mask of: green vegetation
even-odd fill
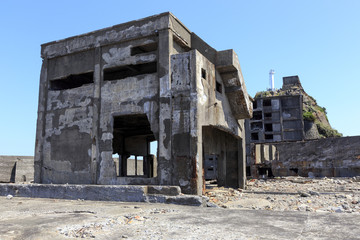
[[[326,138],[329,137],[342,137],[342,134],[337,131],[338,130],[333,129],[329,126],[327,126],[320,122],[316,122],[316,124],[318,131],[321,136]]]
[[[313,100],[316,105],[317,103],[316,99],[309,95],[307,96],[312,100],[312,102]]]
[[[306,112],[304,112],[303,115],[303,120],[306,121],[314,122],[315,121],[315,117],[312,112],[308,111]]]
[[[325,107],[321,107],[317,105],[316,108],[317,110],[326,114],[327,114],[326,108]]]
[[[262,92],[257,92],[255,96],[255,98],[261,97],[265,97],[274,96],[270,91],[260,91]]]

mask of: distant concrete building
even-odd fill
[[[303,97],[301,94],[295,95],[275,95],[257,95],[253,101],[253,117],[245,122],[247,135],[246,133],[247,167],[247,175],[257,176],[260,168],[260,176],[262,173],[261,168],[268,169],[259,159],[265,159],[269,161],[274,159],[275,150],[269,145],[264,146],[267,149],[263,149],[264,145],[259,144],[288,141],[301,141],[305,139],[304,123],[303,118]],[[283,77],[283,85],[282,89],[286,90],[295,87],[302,87],[298,76]]]
[[[244,119],[252,117],[252,104],[247,93],[237,56],[233,50],[217,51],[184,26],[171,12],[158,15],[118,25],[89,33],[42,45],[41,54],[43,61],[41,72],[35,156],[35,183],[112,184],[167,185],[181,186],[183,193],[201,194],[204,187],[204,179],[216,179],[219,185],[239,187],[245,187],[245,132]],[[157,142],[156,154],[152,154],[153,142]]]
[[[248,124],[250,135],[250,142],[256,143],[286,141],[298,141],[304,139],[304,129],[302,109],[302,95],[296,95],[294,96],[287,96],[259,97],[254,99],[253,106],[254,106],[253,119],[248,120]]]
[[[325,108],[320,107],[316,104],[316,100],[307,94],[302,87],[298,76],[283,77],[283,85],[281,90],[261,92],[256,95],[253,101],[253,118],[246,121],[246,127],[247,175],[254,177],[289,176],[294,175],[320,177],[349,177],[358,175],[360,170],[360,157],[358,137],[354,137],[340,138],[336,130],[332,130],[335,134],[327,136],[320,136],[317,126],[322,121],[328,124],[330,130],[331,128],[326,116]],[[307,112],[311,117],[317,117],[317,123],[303,119]]]

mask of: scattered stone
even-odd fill
[[[214,204],[220,207],[239,208],[246,209],[280,211],[299,211],[341,213],[352,213],[360,214],[360,182],[356,182],[353,178],[316,178],[310,179],[297,176],[290,176],[281,178],[269,179],[265,181],[261,179],[252,179],[248,181],[247,189],[240,192],[231,188],[217,187],[213,187],[205,193],[209,198],[207,206]],[[346,192],[339,194],[340,187],[348,189],[351,189],[352,193]]]
[[[311,195],[320,196],[320,193],[315,191],[309,191],[310,196]]]
[[[7,199],[12,199],[13,197],[13,196],[9,194],[9,195],[6,196]]]
[[[208,207],[217,208],[221,208],[216,204],[211,202],[207,202],[206,205]]]
[[[311,195],[309,193],[303,192],[299,192],[300,196],[303,197],[310,197]]]

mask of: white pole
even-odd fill
[[[269,78],[270,90],[274,91],[275,89],[274,78],[274,74],[275,72],[272,68],[269,73]]]

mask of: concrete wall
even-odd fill
[[[360,136],[356,136],[354,137],[347,137],[322,139],[300,142],[276,144],[276,160],[272,162],[272,170],[274,175],[282,176],[285,175],[291,175],[293,171],[289,168],[298,169],[299,176],[308,176],[309,171],[318,177],[328,176],[339,177],[347,177],[360,175]]]
[[[4,183],[13,182],[29,182],[34,180],[34,157],[30,156],[0,156],[0,182],[6,182]]]
[[[252,172],[252,176],[257,177],[261,168],[271,168],[273,176],[293,176],[298,175],[307,177],[309,174],[318,177],[350,177],[360,175],[360,136],[352,137],[330,138],[323,139],[311,140],[297,142],[291,142],[267,144],[259,144],[253,145],[253,160],[251,164]]]

